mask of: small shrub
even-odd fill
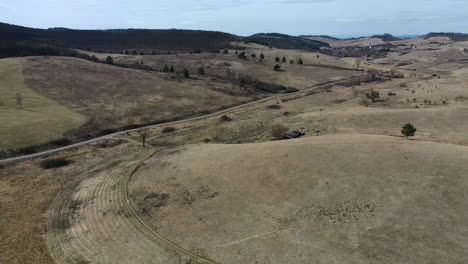
[[[414,136],[417,130],[413,125],[408,123],[409,124],[404,125],[402,128],[401,133],[404,135],[406,139],[411,136]]]
[[[184,69],[183,72],[183,77],[186,78],[190,78],[190,74],[188,70],[186,69]]]
[[[105,63],[112,65],[114,62],[113,58],[110,56],[108,56],[105,61]]]
[[[363,96],[361,98],[360,104],[366,107],[370,106],[369,105],[369,99],[367,97]]]
[[[468,99],[467,97],[463,96],[460,95],[460,96],[455,97],[455,101],[464,101]]]
[[[366,93],[366,97],[370,99],[373,103],[377,102],[380,98],[380,94],[379,92],[372,89],[371,88],[371,92],[370,93]]]
[[[283,125],[279,124],[276,124],[271,127],[271,129],[270,134],[273,138],[277,140],[284,139],[288,130],[288,128]]]
[[[211,139],[207,138],[203,139],[203,142],[206,143],[210,143],[211,141]]]
[[[204,68],[202,67],[201,67],[197,69],[197,72],[199,76],[204,76],[205,74]]]
[[[176,128],[174,127],[166,127],[162,129],[162,133],[170,133],[176,131]]]
[[[266,107],[269,109],[280,109],[281,107],[281,105],[275,104],[274,105],[270,105]]]
[[[282,114],[286,116],[287,116],[291,113],[287,111]]]
[[[336,99],[338,100],[334,100],[333,103],[338,104],[348,101],[345,99]]]
[[[276,71],[280,71],[281,69],[281,65],[277,64],[275,65],[274,66],[274,70]]]
[[[396,96],[396,93],[392,92],[390,92],[386,95],[391,96]]]
[[[67,165],[71,163],[69,160],[61,158],[54,158],[52,159],[46,159],[41,162],[40,166],[45,169],[48,169],[62,167]]]
[[[222,116],[221,116],[219,120],[225,122],[233,121],[232,120],[232,118],[228,117],[230,116],[224,115]]]

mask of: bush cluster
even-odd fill
[[[71,163],[71,161],[63,158],[53,158],[51,159],[46,159],[41,162],[40,166],[45,169],[48,169],[62,167],[67,165]]]
[[[176,128],[174,127],[166,127],[162,129],[162,133],[170,133],[176,131]]]

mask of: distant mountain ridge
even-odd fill
[[[431,32],[424,36],[425,39],[432,37],[448,37],[451,39],[456,42],[461,41],[468,41],[468,34],[464,33],[445,32]]]
[[[43,45],[44,44],[55,45],[73,48],[99,50],[119,52],[129,49],[146,50],[187,51],[197,50],[208,51],[215,51],[224,48],[229,47],[231,42],[240,40],[240,37],[227,33],[212,31],[170,29],[165,30],[159,29],[155,30],[147,29],[122,29],[100,30],[78,30],[62,28],[38,29],[0,23],[0,45],[15,44]]]

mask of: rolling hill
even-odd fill
[[[211,31],[169,29],[165,30],[137,29],[92,30],[78,30],[62,28],[38,29],[0,23],[0,46],[16,44],[41,45],[50,45],[77,48],[85,50],[100,50],[110,52],[118,53],[124,50],[153,51],[153,50],[164,51],[191,51],[195,50],[214,51],[230,46],[229,43],[233,41],[239,40],[239,37],[226,33]]]
[[[312,51],[316,51],[323,47],[331,47],[328,43],[322,41],[292,36],[284,34],[276,33],[259,33],[243,39],[247,42],[251,42],[263,45],[281,49],[292,49]]]

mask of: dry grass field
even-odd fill
[[[269,49],[269,48],[261,45],[243,44],[247,47],[244,51],[248,59],[241,59],[237,57],[234,50],[229,50],[229,54],[217,54],[209,53],[195,54],[161,55],[153,56],[149,55],[141,56],[135,56],[131,55],[123,56],[120,55],[114,59],[117,63],[130,64],[139,63],[143,62],[146,65],[158,70],[162,70],[165,64],[169,66],[173,65],[176,71],[181,71],[185,68],[195,76],[199,67],[203,67],[205,72],[209,76],[213,76],[221,78],[227,78],[229,70],[231,76],[239,78],[246,76],[265,82],[300,89],[304,89],[320,83],[348,78],[355,76],[363,75],[364,73],[356,70],[354,66],[347,63],[336,58],[317,53],[292,50]],[[273,67],[276,63],[281,65],[281,71],[274,71]],[[281,59],[285,57],[287,61],[284,63],[275,61],[276,56]],[[265,58],[261,63],[259,60],[260,54],[264,54]],[[297,63],[299,59],[303,59],[304,65],[298,65]],[[252,53],[256,55],[256,58],[251,57]],[[290,60],[294,60],[294,64],[290,64]]]
[[[366,37],[354,39],[350,39],[340,40],[333,39],[321,37],[304,37],[307,39],[316,40],[328,43],[331,47],[337,48],[346,47],[367,47],[371,45],[375,46],[376,45],[384,45],[388,43],[379,38],[371,37]]]
[[[360,67],[387,72],[394,69],[403,74],[400,78],[342,86],[285,96],[234,110],[220,115],[174,125],[175,131],[163,134],[163,127],[148,129],[147,148],[141,147],[139,132],[119,137],[123,141],[116,145],[99,142],[50,156],[70,159],[74,163],[62,168],[47,170],[38,167],[43,158],[0,166],[0,242],[0,263],[156,263],[402,263],[467,263],[468,205],[466,197],[468,165],[468,65],[455,59],[465,59],[463,52],[468,43],[446,43],[434,50],[413,46],[405,40],[407,46],[388,54],[387,58],[364,62]],[[172,116],[168,106],[175,106],[178,112],[199,110],[252,98],[253,94],[210,77],[178,81],[168,78],[166,74],[133,70],[75,59],[38,57],[20,59],[26,84],[35,91],[88,118],[94,118],[103,124],[126,124],[132,116],[139,121]],[[250,60],[244,63],[232,54],[201,54],[142,56],[146,64],[174,63],[179,68],[204,64],[205,71],[221,69],[227,60],[233,67],[259,69],[254,73],[261,77],[261,64]],[[281,124],[291,130],[304,128],[306,136],[300,139],[272,141],[271,126]],[[306,64],[301,67],[316,67],[326,72],[325,80],[346,76],[342,72],[365,73]],[[407,140],[400,133],[402,125],[411,122],[417,129],[416,135]],[[318,81],[305,70],[295,77],[296,84]],[[380,98],[375,103],[365,98],[370,91],[379,92]],[[339,60],[354,68],[354,58]],[[264,52],[281,52],[297,55],[294,51],[272,50]],[[115,60],[131,60],[133,56],[121,56]],[[248,49],[263,49],[250,43]],[[421,64],[414,69],[408,68],[410,64]],[[233,88],[237,96],[228,95]]]
[[[25,83],[23,73],[23,68],[20,62],[16,59],[2,59],[0,62],[0,124],[0,150],[22,147],[45,143],[60,138],[68,131],[84,124],[86,120],[85,117],[36,92]]]
[[[56,197],[74,186],[86,176],[85,172],[95,170],[100,166],[110,164],[122,156],[127,155],[131,147],[126,145],[109,149],[87,147],[72,151],[56,154],[54,158],[66,158],[74,162],[67,167],[50,170],[46,170],[39,167],[41,159],[8,166],[0,170],[0,210],[1,214],[0,221],[0,263],[27,263],[50,264],[56,263],[50,254],[45,236],[48,231],[47,226],[47,211]]]
[[[429,263],[463,263],[467,261],[468,230],[466,224],[468,206],[464,200],[468,169],[468,147],[436,143],[412,141],[391,137],[363,135],[336,135],[332,136],[312,137],[290,141],[235,145],[202,145],[185,147],[169,153],[163,152],[149,160],[133,177],[130,188],[135,202],[140,206],[143,217],[153,228],[179,245],[192,250],[198,250],[221,263]]]
[[[238,104],[266,94],[255,91],[244,90],[225,82],[216,81],[209,78],[173,79],[167,74],[128,69],[104,64],[90,62],[82,59],[55,57],[30,57],[21,59],[24,70],[25,82],[33,89],[42,95],[52,99],[87,118],[87,123],[78,131],[90,133],[105,129],[174,118],[184,116],[192,115],[226,106]]]

